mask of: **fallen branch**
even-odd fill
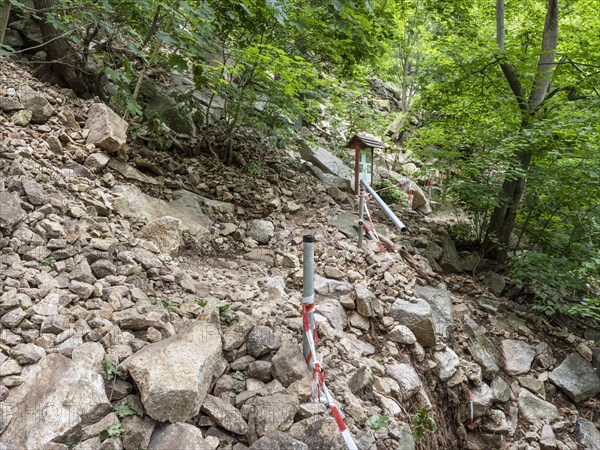
[[[441,277],[437,274],[425,270],[404,247],[399,246],[392,241],[388,238],[380,234],[380,239],[382,243],[392,251],[398,252],[403,259],[417,272],[418,276],[426,280],[428,284],[437,285],[441,281]]]

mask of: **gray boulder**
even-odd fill
[[[358,313],[365,317],[382,317],[384,313],[383,303],[371,292],[367,286],[366,282],[363,282],[356,285],[356,306]]]
[[[263,325],[255,326],[248,336],[247,343],[248,352],[253,356],[257,358],[267,354],[274,350],[276,350],[280,347],[281,343],[276,334],[268,327]]]
[[[141,394],[141,400],[148,415],[159,421],[179,422],[188,420],[198,414],[209,387],[217,362],[221,355],[221,338],[219,328],[208,322],[195,322],[182,332],[165,340],[146,346],[124,361],[123,365],[129,371]]]
[[[261,220],[257,219],[249,222],[246,231],[246,235],[256,241],[260,244],[267,244],[274,235],[274,226],[272,222],[267,220]]]
[[[7,191],[2,191],[0,194],[0,205],[3,205],[0,209],[0,229],[10,230],[25,217],[26,213],[21,207],[21,205],[19,197]]]
[[[519,340],[512,340],[506,339],[501,342],[501,346],[505,369],[508,374],[513,376],[527,373],[530,371],[532,362],[536,355],[535,348],[523,341]]]
[[[414,367],[409,364],[400,363],[386,366],[386,373],[399,384],[401,401],[403,401],[408,399],[418,392],[422,385],[420,378]]]
[[[574,432],[577,443],[578,443],[584,446],[585,450],[600,450],[600,432],[592,422],[583,418],[579,418],[575,425]]]
[[[300,153],[303,159],[310,162],[326,173],[331,174],[343,179],[348,180],[352,179],[354,175],[352,169],[345,164],[342,160],[327,150],[321,147],[314,148],[310,147],[306,141],[300,141]]]
[[[238,410],[234,406],[218,397],[207,395],[202,404],[202,410],[215,420],[218,425],[230,432],[241,435],[245,435],[248,431],[248,427],[246,422]]]
[[[104,389],[104,383],[101,376],[90,368],[85,367],[62,355],[55,353],[45,357],[37,365],[31,366],[23,372],[23,384],[11,390],[8,399],[0,405],[5,429],[0,438],[0,444],[12,449],[27,449],[34,450],[43,449],[56,439],[67,435],[83,426],[97,422],[110,412],[110,405]]]
[[[316,293],[320,295],[341,295],[349,293],[354,289],[352,284],[347,281],[331,279],[323,277],[315,273],[314,282],[314,288]]]
[[[254,409],[251,411],[249,420],[251,429],[253,429],[257,436],[261,437],[272,431],[286,431],[292,426],[294,418],[299,408],[299,403],[295,397],[287,394],[273,394],[275,395],[257,398],[254,402]]]
[[[526,419],[529,422],[533,424],[544,422],[549,423],[558,417],[558,409],[553,404],[541,399],[525,388],[521,388],[519,392],[518,404],[520,415]]]
[[[35,91],[28,89],[26,89],[18,92],[19,102],[29,111],[32,113],[31,122],[37,124],[45,124],[48,120],[55,112],[44,95]]]
[[[443,251],[441,256],[438,261],[439,266],[441,267],[444,274],[449,274],[458,273],[462,272],[463,268],[462,262],[460,257],[457,251],[454,243],[452,239],[447,235],[441,236],[441,246]]]
[[[250,446],[250,450],[309,450],[309,447],[304,443],[295,439],[291,436],[285,433],[275,430],[269,432],[255,442]]]
[[[430,305],[436,333],[443,338],[447,338],[449,330],[453,325],[453,319],[451,295],[444,283],[441,283],[436,286],[432,286],[428,285],[424,286],[416,285],[414,288],[415,294],[426,301]]]
[[[185,423],[174,423],[170,424],[162,424],[155,429],[147,450],[211,450],[214,448],[204,440],[201,430],[195,426]]]
[[[282,383],[283,386],[287,387],[294,382],[304,378],[308,380],[310,376],[308,367],[304,359],[301,347],[297,344],[288,341],[284,341],[281,347],[272,359],[272,366],[273,376]]]
[[[86,142],[89,144],[93,144],[105,151],[115,153],[119,151],[126,142],[128,123],[119,116],[109,107],[103,103],[95,103],[89,108],[88,117],[84,128],[89,132]]]
[[[491,292],[497,296],[500,296],[504,290],[506,285],[506,282],[503,277],[498,274],[494,272],[489,272],[484,275],[483,283],[489,288]]]
[[[165,216],[154,220],[142,228],[141,235],[145,238],[155,243],[162,252],[171,255],[175,255],[180,247],[183,243],[182,224],[181,220],[169,216]]]
[[[434,353],[434,358],[438,365],[440,380],[445,381],[449,379],[455,374],[458,369],[460,364],[460,360],[457,354],[456,354],[451,348],[447,347],[443,350]]]
[[[589,399],[600,393],[600,378],[591,364],[577,353],[570,353],[560,365],[551,372],[549,379],[574,401],[579,402]]]
[[[390,315],[402,325],[407,326],[414,334],[418,342],[425,347],[431,347],[436,345],[436,336],[432,314],[432,309],[429,303],[422,299],[417,299],[416,303],[401,299],[397,299],[392,306]]]
[[[483,329],[471,318],[467,317],[464,322],[464,328],[469,337],[469,346],[467,347],[474,359],[481,367],[483,376],[487,379],[491,380],[500,371],[498,364],[500,355],[493,342],[486,337]]]

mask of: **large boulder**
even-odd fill
[[[400,299],[396,299],[392,306],[390,315],[402,325],[407,326],[414,334],[418,342],[425,347],[433,347],[436,343],[436,336],[432,314],[432,309],[429,303],[422,299],[417,299],[414,303],[407,300]]]
[[[10,230],[25,217],[26,213],[22,208],[19,197],[7,191],[2,191],[0,194],[0,216],[0,229]]]
[[[424,286],[416,285],[414,288],[415,294],[426,301],[431,307],[431,311],[434,322],[434,327],[437,334],[444,338],[448,337],[449,330],[453,325],[453,319],[451,295],[443,282],[435,286],[428,285]]]
[[[173,131],[193,137],[197,135],[197,128],[195,124],[191,113],[187,107],[181,107],[190,96],[184,96],[176,92],[166,92],[149,82],[144,82],[141,92],[142,94],[141,98],[147,115],[154,116],[167,125]]]
[[[584,446],[585,450],[600,450],[600,432],[592,422],[583,418],[579,418],[576,423],[574,431],[575,437],[578,443]]]
[[[194,236],[200,238],[209,235],[212,222],[205,214],[201,206],[198,202],[194,204],[177,199],[168,203],[163,200],[148,195],[142,192],[139,187],[130,184],[128,185],[117,185],[113,190],[118,196],[113,205],[116,210],[121,213],[126,213],[151,221],[167,216],[181,220],[183,230],[188,232]]]
[[[95,103],[89,108],[88,117],[84,128],[89,132],[86,142],[89,144],[93,144],[102,149],[108,152],[118,152],[126,142],[128,123],[119,116],[109,107],[103,103]]]
[[[541,399],[525,388],[521,388],[519,392],[518,404],[520,413],[520,416],[524,417],[527,421],[534,424],[544,421],[548,424],[558,417],[558,409],[553,404]]]
[[[462,272],[463,268],[462,261],[458,253],[455,245],[452,239],[447,235],[441,236],[441,242],[442,254],[438,261],[438,263],[442,270],[444,274],[449,274],[458,273]]]
[[[577,353],[572,353],[566,357],[560,365],[551,372],[549,379],[574,401],[577,402],[583,401],[593,397],[600,392],[600,378],[591,364]]]
[[[422,383],[420,378],[414,367],[409,364],[401,363],[386,366],[386,373],[399,384],[401,400],[404,401],[410,398],[420,390]]]
[[[267,244],[274,235],[274,226],[271,221],[265,220],[256,219],[249,222],[246,231],[246,235],[254,240],[260,244]]]
[[[492,341],[486,337],[486,333],[485,329],[481,327],[473,320],[468,316],[464,322],[464,328],[469,337],[469,346],[467,347],[475,361],[481,366],[483,376],[487,379],[491,380],[500,371],[498,363],[500,354]]]
[[[514,340],[506,339],[501,342],[502,355],[503,354],[504,367],[507,373],[514,376],[527,373],[531,370],[531,365],[536,355],[535,348],[521,340]]]
[[[213,448],[209,443],[204,440],[201,430],[195,426],[185,423],[174,423],[172,424],[162,424],[155,429],[150,442],[148,446],[148,450],[212,450]]]
[[[6,427],[0,438],[0,447],[5,446],[10,449],[24,449],[35,450],[45,448],[57,439],[67,437],[83,426],[95,423],[110,412],[110,404],[106,395],[102,377],[92,369],[55,352],[43,358],[38,364],[28,367],[23,373],[23,384],[11,390],[7,400],[0,405],[2,420],[2,427]]]
[[[248,431],[248,427],[246,422],[239,411],[234,406],[218,397],[207,395],[202,404],[202,410],[211,417],[212,417],[217,424],[226,430],[239,435],[245,435]]]
[[[281,347],[272,359],[272,368],[273,376],[278,380],[286,387],[298,380],[305,379],[309,380],[310,374],[308,367],[304,359],[301,347],[297,344],[288,341],[284,341]]]
[[[221,337],[219,328],[209,322],[195,322],[182,332],[165,340],[146,346],[123,362],[123,366],[129,371],[141,394],[141,400],[148,415],[161,422],[184,422],[197,415],[208,391],[214,370],[221,355]]]
[[[155,243],[162,252],[172,256],[176,254],[179,248],[183,244],[182,227],[182,220],[168,216],[164,216],[154,220],[142,228],[141,233],[143,237]]]
[[[253,432],[259,437],[261,437],[270,432],[275,430],[280,431],[287,431],[292,425],[299,406],[298,400],[294,396],[285,394],[275,394],[270,396],[256,398],[253,402],[254,407],[249,416],[249,425]]]
[[[354,175],[352,169],[345,164],[342,160],[327,150],[321,147],[313,148],[304,141],[300,142],[300,153],[303,159],[312,163],[326,173],[332,174],[343,179],[351,180]]]
[[[308,446],[302,442],[285,433],[275,430],[269,432],[255,442],[250,446],[250,450],[309,450]]]
[[[37,124],[43,124],[47,122],[50,117],[54,114],[54,110],[44,95],[30,89],[25,89],[18,92],[19,101],[26,109],[32,113],[31,122]]]

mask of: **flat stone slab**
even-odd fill
[[[566,357],[560,365],[551,372],[549,379],[574,401],[579,402],[589,399],[600,393],[600,378],[591,364],[577,353],[572,353]]]

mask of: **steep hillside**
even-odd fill
[[[444,221],[404,208],[396,208],[410,230],[400,237],[380,215],[375,227],[397,244],[386,254],[370,242],[360,251],[353,230],[354,197],[331,183],[337,175],[302,161],[291,150],[265,159],[258,172],[227,167],[212,158],[154,152],[135,141],[124,144],[126,124],[102,103],[77,99],[70,91],[39,83],[24,71],[0,59],[0,410],[0,448],[13,449],[335,449],[346,448],[335,421],[323,405],[310,402],[311,377],[302,354],[302,236],[316,235],[316,320],[319,339],[318,353],[326,372],[325,380],[345,416],[345,422],[360,449],[600,449],[599,333],[557,327],[500,297],[472,276],[434,274],[432,270],[465,263],[453,248]]]

